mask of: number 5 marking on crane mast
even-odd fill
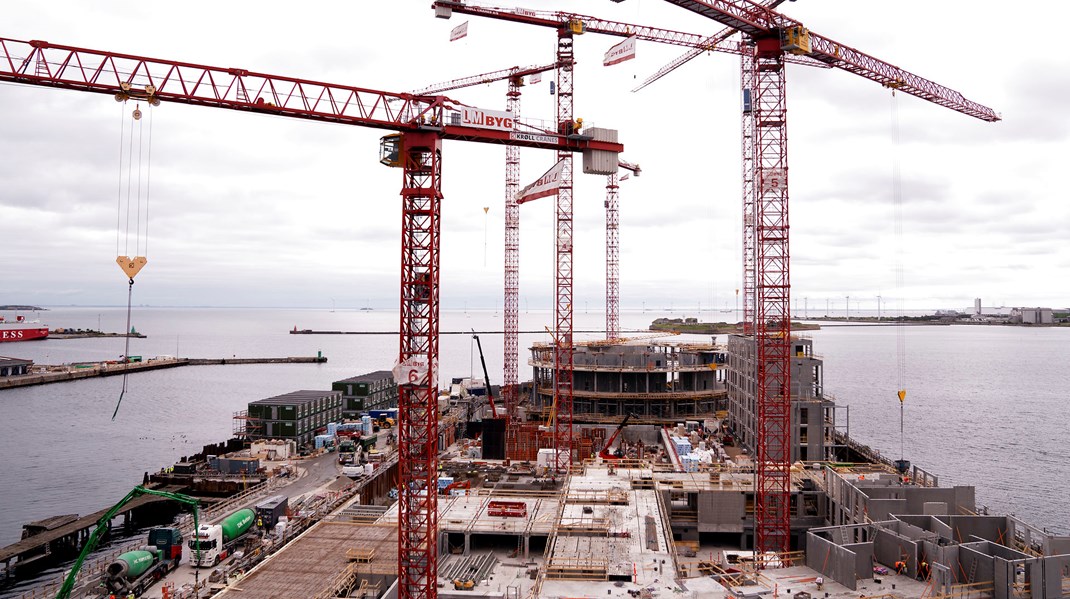
[[[787,184],[787,169],[783,168],[763,168],[761,171],[761,189],[763,192],[776,191],[786,188]]]

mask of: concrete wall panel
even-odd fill
[[[895,563],[901,559],[906,562],[908,569],[907,573],[912,577],[916,575],[917,553],[917,545],[913,542],[902,538],[887,530],[879,529],[875,535],[873,544],[874,546],[873,553],[878,563],[894,570]]]
[[[970,545],[959,545],[959,558],[956,564],[948,564],[958,568],[959,580],[964,583],[973,583],[994,580],[995,559],[982,550],[987,548]]]
[[[745,514],[745,495],[741,492],[718,492],[700,493],[697,500],[698,520],[698,531],[703,532],[741,532],[746,521]]]
[[[1008,525],[1006,517],[996,516],[950,516],[950,525],[953,533],[951,537],[954,541],[961,543],[968,543],[980,539],[994,543],[1006,542],[1008,538]]]
[[[1066,555],[1070,554],[1070,537],[1051,537],[1048,542],[1048,554],[1053,556]]]
[[[865,543],[858,543],[844,546],[840,548],[849,551],[854,555],[854,575],[857,579],[864,580],[873,578],[873,542],[867,542]]]
[[[868,514],[870,518],[876,521],[887,520],[894,514],[903,514],[907,509],[907,501],[904,499],[871,499],[868,503]]]
[[[854,591],[856,587],[854,568],[855,557],[852,553],[837,545],[828,539],[813,533],[808,533],[807,540],[806,565],[826,578],[841,584]]]
[[[1013,580],[1014,565],[1006,560],[999,560],[994,569],[993,580],[994,584],[993,593],[993,599],[1007,599],[1010,595],[1009,583]]]
[[[1062,597],[1062,585],[1064,577],[1070,577],[1070,556],[1066,555],[1048,556],[1042,560],[1042,567],[1044,574],[1044,587],[1046,597]]]

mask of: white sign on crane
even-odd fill
[[[611,47],[604,56],[603,65],[608,66],[614,65],[629,60],[634,59],[636,55],[636,37],[632,36],[627,38],[623,41]]]
[[[513,113],[505,111],[497,111],[465,106],[461,108],[459,125],[505,131],[513,131],[515,123]]]
[[[450,35],[450,42],[455,41],[467,36],[468,25],[468,21],[466,21],[458,26],[452,29]]]
[[[427,356],[415,355],[397,363],[392,369],[392,373],[395,381],[399,386],[410,385],[422,385],[427,383],[429,375],[433,378],[437,370],[436,364],[428,362]]]
[[[557,194],[562,182],[562,176],[564,168],[564,160],[561,160],[534,182],[526,186],[518,192],[515,197],[518,204],[545,197]]]

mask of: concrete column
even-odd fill
[[[464,535],[464,546],[463,555],[467,556],[470,555],[470,544],[471,538],[470,540],[471,534],[467,532]]]
[[[523,536],[523,557],[526,561],[529,557],[530,541],[530,533],[525,533]]]

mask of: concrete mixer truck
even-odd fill
[[[189,542],[189,546],[191,550],[190,565],[197,567],[205,566],[212,567],[228,557],[235,546],[253,530],[253,525],[256,519],[256,513],[251,509],[246,508],[236,511],[225,518],[218,524],[213,525],[201,524]]]
[[[140,597],[147,588],[178,567],[182,556],[183,545],[181,532],[174,528],[158,528],[150,531],[148,539],[148,545],[119,555],[114,562],[108,565],[103,576],[103,584],[111,594],[125,597],[132,593],[136,597]]]

